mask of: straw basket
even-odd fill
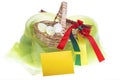
[[[66,2],[62,2],[59,10],[56,16],[53,21],[41,21],[35,24],[34,27],[34,31],[37,38],[44,43],[49,47],[56,47],[60,41],[63,35],[62,35],[58,33],[56,33],[56,34],[52,36],[39,31],[38,28],[38,23],[43,23],[47,25],[48,26],[52,26],[57,23],[60,23],[62,25],[63,31],[62,29],[62,34],[64,34],[67,29],[67,27],[74,23],[75,22],[68,19],[66,19],[67,7],[67,3]],[[56,22],[56,20],[57,19],[60,21]],[[42,10],[41,12],[46,12]]]

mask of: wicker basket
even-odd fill
[[[43,23],[47,25],[48,26],[52,26],[57,23],[60,23],[62,25],[63,31],[62,29],[62,34],[64,34],[67,28],[67,26],[69,26],[75,22],[67,19],[66,20],[67,7],[67,3],[66,2],[62,2],[59,10],[56,16],[53,21],[41,21],[35,24],[34,27],[35,36],[41,41],[47,45],[49,47],[56,47],[60,41],[63,35],[62,35],[58,33],[56,33],[56,34],[52,36],[45,33],[39,31],[38,28],[38,23]],[[60,21],[56,22],[56,20],[57,19]],[[45,12],[43,10],[40,12]]]

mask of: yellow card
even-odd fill
[[[83,35],[78,34],[78,44],[81,50],[80,52],[81,60],[81,64],[83,65],[87,65],[88,64],[87,53],[86,44],[85,39],[81,36]]]
[[[40,54],[42,65],[43,76],[56,75],[61,74],[65,74],[74,73],[74,68],[73,64],[74,66],[73,61],[72,52],[70,51],[61,51],[59,52],[54,52],[46,53],[42,53]]]

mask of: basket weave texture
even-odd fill
[[[53,21],[41,21],[35,24],[34,27],[34,31],[37,38],[44,43],[49,47],[57,47],[57,46],[61,39],[63,35],[62,35],[58,33],[56,33],[53,35],[52,36],[47,34],[43,32],[40,32],[38,28],[38,24],[41,23],[43,23],[47,25],[48,26],[52,26],[57,23],[60,23],[62,25],[63,31],[62,29],[62,34],[64,34],[67,29],[67,27],[74,23],[75,22],[68,19],[66,19],[67,9],[67,3],[66,2],[62,2],[59,10],[57,14],[56,15],[56,16]],[[56,22],[56,20],[57,19],[60,21]],[[42,10],[41,12],[46,12]]]

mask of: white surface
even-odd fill
[[[119,24],[120,18],[120,9],[119,11],[120,4],[119,0],[66,0],[68,3],[68,16],[73,15],[86,15],[93,18],[97,23],[98,24],[100,39],[105,52],[106,52],[107,56],[106,60],[103,62],[99,64],[95,64],[90,66],[80,67],[75,67],[75,74],[66,75],[54,76],[46,77],[42,77],[42,74],[37,75],[33,76],[26,71],[21,65],[14,61],[9,60],[5,58],[6,53],[8,52],[14,43],[14,42],[18,41],[23,33],[25,27],[24,26],[27,19],[41,9],[43,9],[49,12],[57,13],[60,3],[63,0],[0,0],[0,80],[42,80],[40,79],[47,80],[120,80],[120,75],[119,77],[120,71],[120,47],[119,49],[120,41],[120,36],[119,38],[120,30],[120,22]]]

